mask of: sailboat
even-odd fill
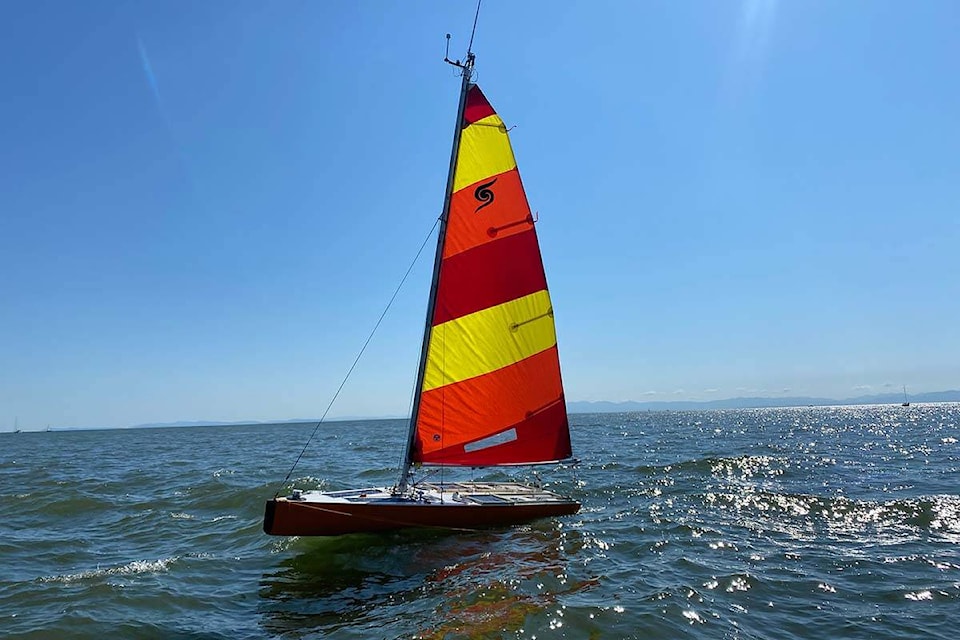
[[[546,281],[535,225],[504,123],[473,79],[475,56],[469,49],[464,62],[444,60],[462,70],[462,78],[452,151],[438,237],[419,366],[402,470],[395,486],[342,491],[294,490],[266,502],[263,529],[271,535],[323,536],[421,527],[466,530],[507,525],[577,513],[581,504],[538,486],[515,482],[439,481],[416,480],[413,475],[422,466],[461,467],[490,467],[557,463],[571,459],[572,453],[555,330],[554,312]]]
[[[901,404],[902,407],[909,407],[910,403],[907,396],[905,385],[903,387],[904,400]]]

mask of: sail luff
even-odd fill
[[[457,116],[454,132],[443,207],[439,221],[438,237],[424,331],[416,384],[414,389],[414,404],[412,409],[403,462],[403,467],[398,486],[398,491],[403,492],[406,488],[412,462],[412,454],[422,399],[421,391],[424,379],[436,304],[439,278],[446,234],[446,228],[452,199],[459,149],[463,131],[462,126],[475,56],[468,51],[465,62],[461,67],[462,79]]]

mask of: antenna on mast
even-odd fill
[[[462,63],[459,59],[452,61],[449,57],[449,48],[451,35],[447,32],[446,37],[447,42],[444,62],[456,67],[462,69],[464,74],[469,78],[472,72],[475,56],[472,51],[472,47],[476,30],[482,0],[478,0],[476,12],[466,55],[465,59]]]
[[[480,7],[482,0],[478,0],[473,27],[471,33],[470,41],[469,41],[467,53],[468,58],[472,57],[472,46],[477,25],[479,15]]]
[[[449,51],[451,35],[450,33],[446,33],[446,50],[445,54],[444,61],[445,62],[454,66],[461,67],[463,66],[459,59],[455,61],[449,58]]]

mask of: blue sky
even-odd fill
[[[0,427],[103,426],[182,420],[269,420],[320,415],[440,210],[459,81],[441,60],[448,31],[457,55],[464,51],[475,6],[470,2],[370,2],[31,2],[6,5],[0,33]],[[907,387],[914,392],[960,387],[960,83],[960,6],[955,2],[513,2],[485,0],[476,38],[478,81],[512,130],[513,144],[538,226],[555,309],[568,400],[705,400],[744,395],[814,395],[840,398]],[[408,411],[420,345],[432,247],[420,261],[331,415],[399,415]]]

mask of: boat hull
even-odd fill
[[[327,494],[312,492],[299,499],[280,497],[269,500],[265,506],[264,533],[281,536],[332,536],[356,533],[382,532],[410,528],[431,528],[451,530],[471,530],[513,525],[539,519],[573,514],[580,510],[579,503],[548,492],[511,484],[499,485],[506,490],[497,491],[497,486],[483,485],[482,493],[462,484],[455,487],[461,491],[421,492],[416,496],[400,497],[391,495],[383,489]],[[530,493],[521,493],[517,487],[526,488]]]

